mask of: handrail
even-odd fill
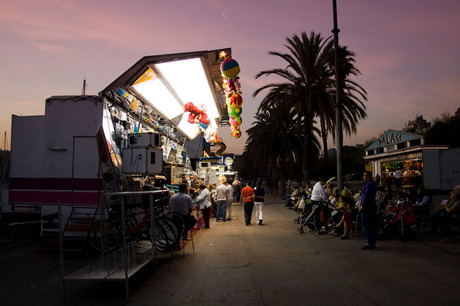
[[[152,256],[154,256],[154,268],[157,269],[156,255],[157,253],[155,245],[155,235],[154,226],[153,199],[153,194],[165,193],[169,193],[170,190],[164,189],[162,190],[136,191],[127,191],[117,192],[103,193],[100,195],[104,197],[113,196],[121,196],[122,220],[122,237],[123,243],[122,260],[124,268],[125,280],[125,290],[127,301],[129,298],[129,288],[128,267],[127,248],[126,243],[125,220],[125,199],[124,195],[150,195],[149,198],[151,214],[150,215],[150,233],[152,248]],[[105,227],[103,224],[102,229],[104,232]],[[104,250],[101,255],[104,257]],[[101,218],[102,223],[105,218]],[[101,205],[103,205],[103,201],[101,201]]]

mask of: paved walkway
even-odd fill
[[[83,282],[67,283],[65,295],[68,304],[75,305],[294,305],[460,305],[460,291],[455,289],[460,280],[460,242],[441,244],[438,236],[417,234],[413,240],[405,242],[395,239],[380,241],[376,250],[360,250],[365,241],[359,232],[357,239],[341,240],[324,232],[317,236],[310,232],[297,234],[298,225],[292,223],[296,213],[284,208],[280,195],[268,195],[264,211],[264,225],[245,226],[242,206],[234,206],[232,220],[224,223],[212,221],[210,230],[200,230],[195,236],[195,255],[189,243],[185,256],[179,255],[172,258],[167,254],[160,255],[158,272],[154,275],[149,268],[130,282],[130,300],[126,303],[124,282],[87,283]],[[52,261],[52,254],[33,253],[38,248],[32,239],[2,245],[0,251],[0,305],[57,305],[62,303],[59,260]],[[72,262],[65,267],[69,271],[77,262]]]

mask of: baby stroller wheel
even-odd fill
[[[298,229],[298,233],[301,234],[305,233],[304,232],[304,228],[302,227],[301,227]]]
[[[317,228],[314,233],[316,234],[314,235],[319,235],[320,232]]]

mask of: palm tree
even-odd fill
[[[293,110],[289,111],[280,111],[279,105],[273,108],[265,110],[260,108],[254,118],[256,119],[251,128],[247,130],[248,138],[245,148],[245,152],[248,152],[250,158],[253,162],[253,167],[265,170],[266,173],[271,175],[275,180],[279,179],[283,187],[287,178],[292,177],[293,171],[299,164],[299,158],[296,152],[301,152],[301,146],[296,135],[292,130],[296,128],[293,124],[296,114]],[[268,165],[269,169],[265,169]]]
[[[350,79],[350,76],[357,76],[361,74],[354,64],[355,53],[349,50],[347,46],[339,46],[338,53],[338,63],[340,71],[339,75],[340,79],[339,81],[342,89],[341,96],[343,117],[342,128],[349,137],[352,134],[356,134],[358,121],[367,117],[366,108],[363,101],[367,101],[367,92],[358,84],[354,81]],[[330,103],[319,103],[318,113],[321,123],[321,132],[323,143],[324,158],[327,169],[328,157],[328,149],[327,140],[329,131],[335,141],[336,128],[335,121],[335,100],[336,92],[335,86],[330,89],[329,98],[324,100]],[[335,68],[334,59],[333,42],[330,42],[331,45],[327,47],[329,53],[328,58],[328,64],[332,74],[335,78]]]
[[[330,37],[326,39],[312,31],[308,37],[304,31],[299,38],[296,34],[291,38],[287,38],[287,47],[290,53],[269,52],[269,54],[277,56],[286,61],[287,65],[285,69],[276,69],[261,71],[256,75],[256,79],[262,76],[275,75],[280,77],[285,81],[277,83],[270,83],[257,89],[254,93],[254,97],[264,90],[269,89],[267,96],[262,100],[260,108],[266,110],[280,103],[287,112],[293,109],[298,114],[295,118],[297,127],[296,134],[303,146],[302,155],[302,169],[304,181],[309,180],[309,167],[316,158],[319,151],[319,144],[315,136],[318,130],[314,129],[315,118],[319,119],[321,131],[322,144],[326,161],[328,158],[327,147],[328,131],[335,140],[335,98],[336,94],[335,85],[335,72],[333,42]],[[363,101],[367,100],[366,91],[349,77],[361,74],[355,66],[354,53],[348,50],[348,48],[339,46],[339,55],[340,83],[342,87],[341,96],[343,116],[343,129],[349,135],[356,132],[358,120],[366,117],[365,107]]]
[[[309,37],[304,31],[300,37],[295,35],[291,38],[287,38],[288,45],[285,45],[291,53],[268,52],[269,54],[277,56],[288,62],[286,69],[276,69],[261,71],[256,75],[256,79],[262,76],[276,75],[284,79],[284,83],[271,83],[261,87],[254,92],[253,97],[257,96],[260,92],[266,89],[270,89],[270,96],[287,95],[288,98],[282,100],[285,104],[285,110],[293,108],[297,114],[297,135],[301,140],[303,145],[302,156],[302,169],[304,182],[309,179],[309,169],[310,165],[309,160],[312,156],[313,148],[314,119],[318,109],[317,105],[323,103],[330,103],[331,98],[328,91],[333,85],[332,71],[329,66],[328,59],[329,38],[325,39],[319,34],[312,32]],[[267,99],[261,103],[273,103],[273,99]]]

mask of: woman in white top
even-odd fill
[[[203,215],[203,219],[205,224],[204,229],[210,229],[209,225],[211,206],[211,194],[204,184],[200,184],[198,188],[199,192],[197,199],[198,204],[201,211]]]

